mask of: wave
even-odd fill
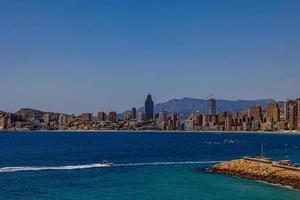
[[[13,172],[30,171],[52,170],[76,170],[81,169],[100,168],[107,167],[100,163],[96,163],[94,164],[80,165],[60,166],[31,166],[11,167],[6,167],[0,168],[0,173],[9,173]],[[190,164],[211,164],[223,162],[224,161],[181,161],[177,162],[159,162],[139,163],[132,163],[114,164],[110,167],[125,167],[141,166],[162,165],[169,165]]]

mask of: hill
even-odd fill
[[[43,116],[45,112],[38,110],[27,108],[22,108],[15,113],[18,115],[20,115],[30,117],[36,117],[38,118]]]

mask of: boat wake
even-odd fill
[[[81,165],[59,166],[32,166],[12,167],[6,167],[0,168],[0,173],[9,173],[13,172],[30,171],[52,170],[76,170],[80,169],[101,168],[107,168],[107,166],[103,166],[103,164],[101,163],[97,163],[93,164]],[[139,163],[130,163],[118,164],[114,164],[110,167],[124,167],[144,166],[165,165],[170,165],[191,164],[211,164],[223,162],[224,161],[180,161],[178,162],[159,162]]]
[[[117,167],[120,166],[120,167],[125,166],[144,166],[161,165],[172,165],[189,164],[211,164],[225,162],[223,161],[180,161],[176,162],[157,162],[141,163],[135,163],[119,164],[114,164],[113,166]]]

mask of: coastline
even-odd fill
[[[262,134],[283,135],[300,135],[300,130],[292,131],[213,131],[215,130],[209,131],[195,130],[191,131],[179,130],[0,130],[0,134],[3,133],[13,133],[30,132],[34,133],[41,132],[51,132],[56,133],[60,132],[64,133],[68,133],[72,132],[77,133],[86,133],[84,132],[93,133],[144,133],[173,133],[192,134],[210,133],[217,134],[229,134],[227,133],[236,134]]]

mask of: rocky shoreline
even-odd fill
[[[279,184],[279,185],[291,187],[295,189],[300,189],[300,171],[290,169],[286,169],[272,165],[273,164],[259,162],[243,159],[238,159],[217,164],[209,168],[208,171],[212,173],[216,173],[221,174],[238,177],[247,179],[258,180],[274,184]]]

